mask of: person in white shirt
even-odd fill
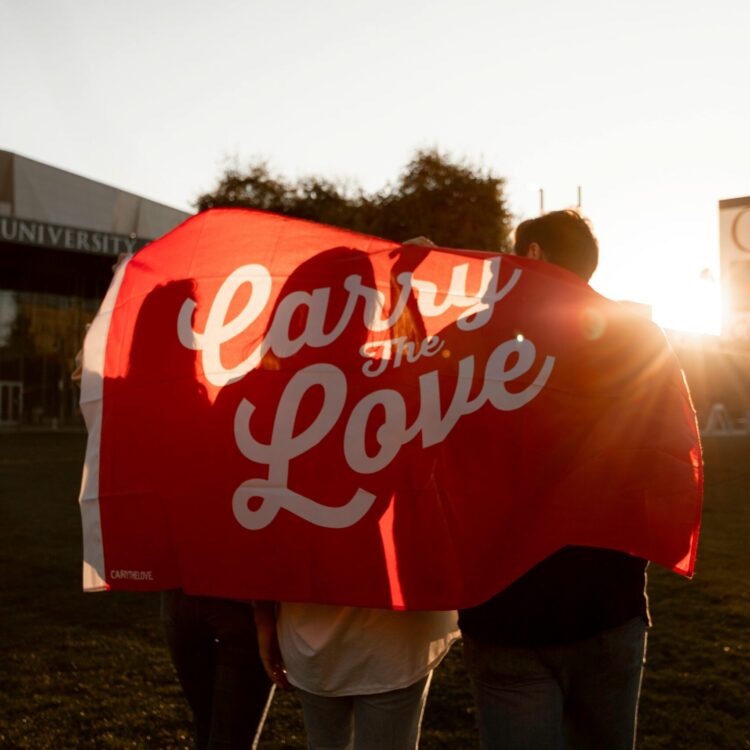
[[[411,750],[418,746],[421,721],[432,674],[458,635],[455,612],[396,611],[314,604],[255,602],[255,613],[261,656],[269,675],[278,687],[296,687],[302,705],[309,749],[314,750]]]

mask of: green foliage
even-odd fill
[[[507,248],[512,216],[506,205],[504,193],[505,180],[489,172],[461,162],[454,162],[434,149],[416,152],[395,184],[369,196],[360,190],[352,190],[324,178],[313,176],[291,183],[278,176],[272,175],[264,162],[252,164],[244,173],[235,167],[227,168],[214,190],[199,197],[195,204],[200,211],[215,207],[240,207],[261,209],[372,234],[399,242],[419,235],[428,236],[438,245],[494,251],[501,251]]]
[[[394,188],[381,194],[374,203],[378,207],[377,233],[389,238],[401,240],[417,235],[429,236],[437,245],[494,251],[499,251],[507,247],[511,221],[511,216],[505,204],[503,179],[463,164],[450,162],[436,151],[420,151],[408,164]]]
[[[358,218],[355,209],[359,204],[358,199],[347,197],[344,191],[334,183],[317,177],[304,178],[295,184],[288,184],[282,177],[272,176],[266,163],[261,162],[250,166],[246,173],[242,173],[235,167],[227,168],[214,191],[200,196],[195,205],[200,211],[218,207],[254,208],[334,225],[353,228],[352,221]]]

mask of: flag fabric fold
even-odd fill
[[[197,215],[120,266],[84,346],[82,409],[90,432],[81,498],[84,532],[84,589],[160,590],[179,587],[193,594],[394,608],[447,609],[476,605],[493,595],[551,553],[568,544],[619,549],[691,576],[695,564],[703,483],[701,451],[693,408],[677,361],[658,327],[597,294],[577,277],[549,264],[505,255],[409,246],[259,211],[218,209]]]

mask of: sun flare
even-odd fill
[[[713,278],[706,276],[687,284],[677,284],[673,287],[663,289],[653,304],[653,319],[664,328],[695,333],[719,335],[721,328],[721,297],[719,286]]]

